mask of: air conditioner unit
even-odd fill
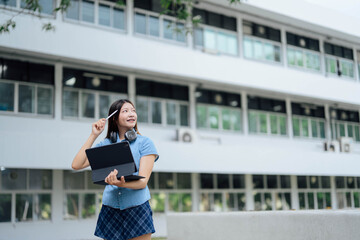
[[[341,137],[340,139],[339,137],[340,147],[340,151],[343,152],[347,152],[347,153],[351,152],[351,147],[352,139],[347,137]]]
[[[331,141],[327,142],[324,142],[324,151],[333,152],[339,152],[340,150],[340,146],[339,141]]]
[[[180,142],[192,143],[196,141],[197,140],[196,136],[195,131],[189,128],[178,128],[177,131],[177,140]]]

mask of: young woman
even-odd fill
[[[137,115],[134,105],[129,100],[121,99],[113,103],[109,110],[109,115],[116,110],[118,110],[113,116],[108,119],[108,131],[105,139],[95,146],[102,146],[110,144],[114,141],[118,142],[122,141],[126,141],[125,134],[128,131],[136,131],[136,139],[130,142],[130,146],[136,166],[138,170],[136,174],[146,177],[139,180],[126,182],[123,177],[117,180],[117,170],[111,171],[104,181],[109,184],[105,188],[103,195],[103,204],[98,218],[95,235],[106,240],[123,240],[127,239],[142,240],[151,240],[151,234],[155,232],[152,217],[152,211],[149,204],[150,194],[147,184],[151,174],[154,163],[159,156],[153,142],[148,138],[139,134],[137,127]],[[105,127],[106,119],[103,118],[92,124],[92,132],[73,160],[72,168],[76,170],[82,169],[89,166],[89,162],[84,151],[91,147],[97,137],[101,134]]]

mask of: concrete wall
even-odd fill
[[[305,240],[309,239],[324,240],[350,240],[359,239],[360,233],[360,212],[349,210],[340,211],[326,210],[318,211],[283,211],[261,212],[204,213],[191,213],[169,214],[167,216],[168,240],[197,240],[201,239],[212,240],[217,240],[221,239],[234,240],[240,239],[245,240],[249,239],[254,240],[270,240],[274,239],[279,240]]]

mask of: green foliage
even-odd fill
[[[8,20],[4,23],[5,24],[0,25],[0,34],[5,33],[9,33],[11,29],[15,29],[16,25],[16,21],[15,23],[12,19]]]

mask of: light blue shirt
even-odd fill
[[[119,209],[121,210],[135,206],[141,205],[150,199],[150,192],[147,185],[144,189],[138,189],[136,190],[127,188],[123,188],[111,185],[106,185],[105,189],[103,193],[103,198],[102,200],[104,205]],[[136,139],[130,143],[130,147],[136,166],[137,170],[139,170],[140,161],[141,157],[148,155],[155,154],[156,156],[155,162],[159,157],[157,151],[151,139],[147,137],[138,134]],[[96,147],[111,144],[110,140],[106,138],[102,141],[96,145]],[[117,136],[117,142],[120,142],[119,136]],[[138,175],[138,172],[137,172],[132,175]]]

